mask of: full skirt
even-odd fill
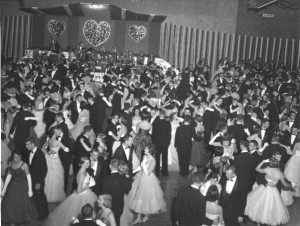
[[[48,168],[48,171],[45,180],[45,189],[44,189],[47,199],[48,202],[53,203],[60,202],[64,200],[66,196],[64,190],[64,170],[60,160],[58,156],[52,158],[51,155],[46,155],[46,159]]]
[[[166,203],[164,199],[164,195],[162,190],[160,186],[160,183],[158,179],[155,174],[151,173],[147,176],[143,171],[140,171],[135,177],[131,190],[128,197],[129,203],[128,203],[131,210],[137,213],[147,215],[154,214],[166,211]]]
[[[78,216],[81,212],[81,208],[86,204],[91,204],[94,208],[94,205],[97,199],[97,196],[89,189],[79,194],[75,193],[72,194],[63,202],[51,212],[47,220],[46,221],[43,225],[44,226],[70,226],[72,222],[72,218]]]
[[[17,181],[11,180],[7,188],[6,193],[2,201],[1,206],[1,221],[8,224],[25,224],[30,222],[32,218],[31,217],[31,212],[32,214],[34,208],[28,195],[28,185],[26,180],[21,181]]]
[[[288,222],[290,218],[289,213],[283,201],[277,188],[269,186],[265,187],[264,185],[260,185],[257,187],[248,194],[247,200],[247,204],[245,210],[245,215],[249,216],[252,221],[257,222],[264,224],[271,225],[279,225],[284,224]]]
[[[298,197],[300,197],[300,156],[296,155],[295,155],[290,158],[285,167],[284,176],[285,174],[286,179],[287,179],[292,183],[297,184],[296,188],[295,186],[295,191],[293,192],[293,196]]]

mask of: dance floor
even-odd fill
[[[172,200],[176,194],[180,186],[188,185],[192,182],[190,178],[183,179],[177,172],[169,172],[169,176],[160,178],[162,188],[165,194],[165,198],[167,202],[167,212],[155,216],[151,216],[148,222],[139,224],[136,224],[136,226],[171,226],[170,213],[170,208]],[[295,203],[290,207],[288,207],[290,214],[291,220],[286,226],[300,226],[300,198],[297,199],[295,199]],[[40,221],[35,221],[27,226],[42,226],[44,222]],[[241,225],[242,226],[254,226],[257,224],[247,221],[248,222]],[[52,211],[57,205],[55,204],[49,204],[49,210]],[[37,213],[34,214],[35,220],[37,217]]]

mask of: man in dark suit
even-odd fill
[[[29,136],[30,132],[30,127],[34,127],[37,123],[35,119],[34,120],[34,115],[28,110],[29,106],[29,103],[24,103],[22,106],[22,110],[19,111],[16,115],[13,121],[10,131],[10,138],[15,140],[15,150],[19,150],[24,158],[25,154],[25,149],[24,145],[25,141]]]
[[[87,101],[89,105],[90,115],[90,125],[91,125],[93,129],[95,134],[98,135],[97,132],[97,122],[99,115],[97,113],[97,106],[94,100],[94,98],[91,94],[89,97],[88,95]]]
[[[263,110],[267,107],[267,103],[265,101],[261,100],[260,99],[259,105],[258,107],[254,107],[253,112],[255,112],[257,114],[257,118],[262,121],[264,118],[264,111],[266,110]]]
[[[269,128],[270,124],[268,119],[263,119],[262,122],[261,130],[259,134],[258,135],[258,136],[262,141],[261,145],[263,146],[265,143],[269,143],[270,145],[272,138],[273,135],[271,129]]]
[[[204,134],[204,143],[206,147],[208,145],[211,138],[211,135],[215,128],[216,123],[213,122],[216,120],[213,120],[215,115],[214,113],[214,109],[209,107],[207,102],[203,102],[204,111],[203,116],[203,125],[205,129]]]
[[[256,161],[254,156],[249,153],[248,150],[249,142],[245,140],[241,140],[243,141],[240,141],[240,145],[241,153],[235,157],[234,161],[233,162],[233,166],[235,166],[236,170],[236,174],[239,181],[239,186],[240,184],[243,188],[244,193],[243,193],[242,197],[243,199],[242,203],[245,204],[245,205],[242,206],[244,212],[245,206],[247,201],[247,195],[252,189],[252,175],[255,170],[256,164],[255,166]]]
[[[69,105],[68,107],[67,107],[71,114],[71,120],[74,125],[75,125],[78,119],[79,115],[79,114],[81,111],[80,104],[82,100],[82,96],[81,94],[77,94],[75,98],[76,98],[76,101],[72,101]]]
[[[176,131],[175,138],[175,148],[177,149],[179,164],[180,169],[180,173],[183,177],[187,177],[189,173],[189,165],[191,153],[192,145],[192,138],[197,141],[201,141],[202,138],[197,136],[196,132],[194,127],[190,125],[191,120],[191,116],[187,115],[186,115],[184,119],[184,121],[183,125],[179,126]]]
[[[132,159],[133,151],[132,144],[133,140],[132,136],[126,134],[121,145],[117,148],[112,157],[112,159],[116,159],[120,161],[124,161],[128,166],[129,171],[129,175],[131,175],[133,174],[133,170]]]
[[[72,150],[72,143],[67,126],[64,121],[60,121],[56,127],[55,126],[55,131],[57,135],[57,140],[61,141],[61,142],[64,146],[68,148],[69,151],[66,151],[60,148],[59,151],[59,156],[64,169],[64,190],[67,192],[68,183],[69,173],[71,162]],[[57,122],[58,121],[62,119],[63,119],[63,117],[62,113],[58,113],[56,117]]]
[[[168,149],[171,139],[171,124],[165,119],[166,115],[165,111],[161,110],[159,116],[159,118],[155,120],[153,124],[152,135],[152,139],[153,143],[156,147],[157,152],[156,150],[155,156],[156,160],[156,167],[155,172],[158,177],[159,177],[160,171],[160,159],[162,154],[162,175],[167,177],[168,173]]]
[[[117,126],[117,124],[119,120],[119,118],[117,114],[112,114],[111,118],[111,122],[109,124],[106,132],[107,134],[107,150],[111,157],[112,153],[112,147],[114,142],[119,140]]]
[[[241,140],[245,140],[247,137],[247,133],[244,131],[248,131],[247,132],[249,131],[245,129],[247,128],[243,125],[243,119],[242,115],[237,115],[236,120],[236,124],[232,125],[231,124],[228,128],[228,134],[232,135],[232,137],[236,140],[236,144],[239,151],[240,151],[240,146],[239,148],[240,142]],[[249,134],[250,136],[250,133]]]
[[[99,157],[99,151],[96,149],[92,149],[92,150],[90,153],[90,157],[91,163],[90,168],[91,174],[94,178],[96,183],[95,186],[91,187],[91,188],[96,195],[98,196],[102,190],[103,182],[106,178],[108,176],[108,172],[107,171],[108,167],[106,161],[103,159]]]
[[[75,158],[74,157],[73,167],[74,175],[76,175],[79,169],[79,164],[78,166],[81,157],[88,157],[90,156],[90,152],[92,149],[91,143],[90,143],[89,139],[93,132],[91,126],[88,125],[84,127],[83,133],[79,136],[78,137],[73,145],[74,154]]]
[[[174,218],[176,222],[176,225],[191,226],[208,225],[212,225],[214,222],[206,217],[206,200],[204,196],[199,192],[199,189],[204,182],[202,175],[199,173],[194,173],[193,178],[193,184],[189,186],[185,186],[180,188],[178,192],[175,200],[174,209],[174,213],[172,218]]]
[[[51,99],[47,102],[50,102],[50,106],[44,111],[43,120],[45,122],[46,126],[46,133],[48,133],[49,132],[49,128],[55,123],[56,113],[58,113],[59,109],[59,105],[58,104],[55,100]]]
[[[117,226],[120,226],[120,218],[123,212],[124,204],[124,195],[129,193],[130,189],[131,191],[131,186],[132,180],[124,175],[121,175],[118,170],[119,164],[119,160],[115,159],[112,159],[110,165],[111,174],[104,182],[101,194],[110,194],[112,197],[112,208],[111,208],[115,216],[115,218]]]
[[[130,111],[129,112],[130,107],[131,107],[129,103],[124,103],[124,108],[120,113],[119,115],[124,119],[125,119],[126,123],[125,127],[126,126],[127,128],[129,133],[132,129],[132,115]]]
[[[49,213],[48,208],[47,199],[45,193],[44,194],[45,179],[48,170],[45,155],[41,150],[37,149],[36,145],[35,144],[34,138],[30,137],[26,140],[25,145],[26,143],[26,148],[30,151],[27,155],[25,159],[25,162],[29,165],[29,169],[32,180],[33,199],[39,214],[39,219],[43,219],[47,217]]]
[[[72,224],[74,226],[95,226],[99,225],[93,220],[93,206],[92,208],[91,204],[86,204],[82,207],[81,211],[81,215],[83,219],[81,222],[77,222]]]
[[[97,113],[98,117],[96,131],[97,129],[96,134],[103,133],[105,132],[103,127],[103,123],[105,118],[105,110],[107,107],[111,107],[112,105],[107,99],[104,95],[104,91],[101,87],[98,91],[98,94],[96,94],[95,101],[96,107],[97,105]]]
[[[234,166],[229,166],[226,171],[226,177],[221,178],[220,184],[222,185],[222,191],[220,197],[220,205],[222,206],[225,225],[235,226],[239,226],[240,224],[243,220],[243,214],[244,216],[243,207],[247,204],[244,201],[243,197],[244,193],[243,188],[239,182],[239,180],[236,175],[236,170]]]
[[[42,86],[44,85],[43,82],[43,78],[44,78],[43,74],[40,73],[38,68],[35,68],[33,71],[33,77],[32,81],[34,82],[34,88],[37,90],[42,90]]]

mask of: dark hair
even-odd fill
[[[93,216],[93,208],[91,204],[85,204],[82,208],[81,210],[82,216],[84,219],[87,218],[89,218]]]
[[[86,160],[90,160],[89,159],[88,157],[81,157],[78,164],[80,167],[83,165]]]
[[[93,128],[89,125],[87,125],[86,127],[85,125],[83,132],[84,134],[91,131],[92,129]]]
[[[280,165],[279,161],[275,158],[273,157],[270,158],[270,162],[269,166],[272,168],[278,168]]]
[[[219,177],[218,179],[218,174],[214,172],[211,172],[207,175],[206,180],[207,181],[213,179],[217,179],[218,181]]]
[[[25,141],[25,143],[29,142],[33,144],[37,144],[36,143],[34,138],[30,136],[31,137],[28,137]]]
[[[119,160],[115,159],[112,159],[110,163],[110,164],[113,168],[118,169],[119,167]]]
[[[64,119],[64,116],[62,112],[58,112],[57,114],[56,112],[56,117],[60,117],[60,118]]]
[[[241,147],[242,145],[247,148],[248,148],[249,144],[249,141],[245,140],[241,140],[240,143]]]
[[[128,166],[125,161],[120,160],[119,163],[118,171],[122,174],[124,175],[128,174],[128,169],[129,171]]]
[[[150,113],[148,112],[149,111],[143,110],[141,115],[141,119],[144,120],[149,121],[150,117]]]
[[[151,143],[145,146],[148,147],[149,152],[152,156],[153,155],[156,153],[156,148],[154,144]]]
[[[55,133],[55,131],[56,127],[52,127],[52,129],[51,127],[48,134],[51,139],[52,137]]]
[[[122,144],[123,143],[130,139],[131,137],[132,139],[132,136],[127,134],[128,135],[126,135],[122,138],[121,139]]]
[[[81,101],[80,104],[80,108],[81,110],[88,109],[89,108],[88,104],[84,101]]]
[[[215,185],[211,185],[208,189],[206,195],[206,200],[212,202],[213,202],[219,199],[220,194],[219,193],[218,187]]]
[[[258,146],[258,142],[255,140],[250,140],[249,144],[250,143],[253,143],[257,148]]]
[[[226,170],[227,171],[231,170],[234,174],[236,171],[236,170],[235,166],[231,165],[232,166],[228,166]]]
[[[192,179],[193,177],[193,182],[197,183],[201,183],[204,182],[204,178],[202,174],[197,172],[196,172],[192,174],[194,175],[193,176]]]

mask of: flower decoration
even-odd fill
[[[100,45],[106,42],[108,39],[111,33],[111,28],[109,23],[105,21],[102,21],[98,23],[94,20],[89,20],[85,22],[83,28],[83,32],[84,36],[89,43],[95,47]]]
[[[66,25],[64,21],[49,20],[48,25],[48,29],[50,33],[54,36],[58,37],[58,36],[62,35],[62,34],[66,29]]]
[[[147,30],[145,26],[143,26],[131,25],[129,28],[129,34],[132,39],[136,42],[138,43],[140,41],[146,36],[147,32]]]

